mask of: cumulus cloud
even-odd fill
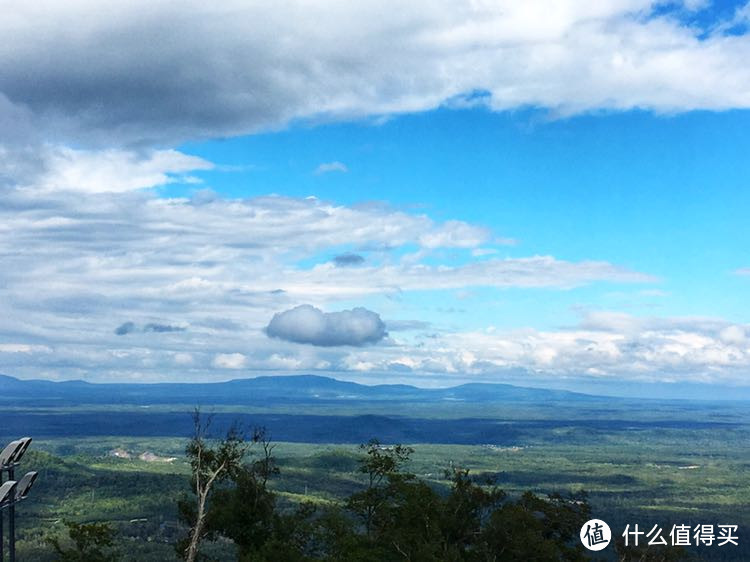
[[[694,109],[747,108],[750,104],[750,40],[746,35],[726,32],[722,22],[682,23],[679,4],[648,0],[497,2],[444,1],[321,3],[286,1],[269,4],[234,0],[213,4],[129,1],[102,10],[92,0],[42,1],[17,4],[0,22],[0,35],[9,47],[0,57],[0,122],[12,125],[1,134],[18,137],[34,129],[44,130],[44,136],[112,145],[124,142],[151,143],[240,134],[281,126],[295,119],[336,119],[419,111],[442,105],[483,104],[495,110],[532,106],[563,115],[592,110],[641,108],[670,112]],[[742,22],[747,7],[738,9],[736,20]],[[692,0],[685,5],[697,8],[700,3]]]
[[[348,172],[348,167],[344,164],[338,161],[332,161],[334,162],[322,163],[318,166],[314,172],[317,175],[323,174],[331,172]]]
[[[326,313],[310,305],[301,305],[294,308],[274,315],[265,330],[269,336],[297,343],[302,343],[325,347],[338,346],[360,346],[376,343],[387,335],[385,325],[378,314],[362,307],[336,312]]]

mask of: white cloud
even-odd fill
[[[338,161],[332,161],[334,162],[322,163],[318,166],[314,172],[317,175],[333,172],[342,172],[344,173],[348,172],[348,167],[344,164]]]
[[[425,248],[474,248],[485,242],[490,236],[489,230],[459,221],[452,220],[446,222],[439,228],[420,236],[419,242]]]
[[[14,343],[0,343],[0,353],[21,353],[25,354],[38,353],[49,353],[52,351],[49,347],[42,345],[34,345]]]
[[[615,266],[607,262],[569,262],[549,256],[535,256],[522,258],[490,259],[459,266],[415,264],[409,263],[343,269],[329,263],[321,264],[309,270],[296,272],[285,286],[290,293],[301,295],[338,295],[345,297],[377,293],[385,291],[458,289],[466,287],[485,287],[508,288],[514,287],[535,288],[550,287],[568,289],[598,281],[633,283],[643,283],[656,281],[654,277]]]
[[[192,354],[183,352],[179,352],[174,354],[174,362],[178,365],[191,365],[194,361]]]
[[[543,256],[472,261],[469,250],[485,232],[460,221],[438,222],[423,214],[411,214],[381,206],[342,206],[312,198],[262,197],[242,200],[200,195],[193,199],[162,199],[148,192],[92,193],[74,198],[67,192],[12,189],[3,191],[0,220],[0,341],[23,342],[20,353],[0,353],[0,372],[50,377],[93,377],[102,380],[210,376],[216,369],[279,370],[287,369],[336,371],[350,369],[352,349],[298,345],[266,336],[263,331],[274,314],[304,304],[326,311],[362,306],[369,297],[400,295],[408,300],[411,290],[461,290],[478,286],[564,289],[594,282],[649,282],[651,277],[604,262],[574,262]],[[432,251],[437,243],[460,248],[468,262],[458,265],[441,264],[441,253]],[[344,248],[368,254],[356,267],[338,267],[329,260]],[[429,257],[400,260],[398,256],[434,232],[427,240]],[[391,342],[377,346],[386,357]],[[420,329],[407,333],[408,337],[419,337]],[[375,357],[368,363],[384,364]]]
[[[503,331],[493,329],[484,331],[440,333],[437,337],[425,338],[422,346],[414,347],[400,344],[387,348],[354,352],[346,358],[347,365],[353,370],[362,365],[375,372],[389,372],[394,363],[407,366],[414,372],[464,376],[468,374],[480,379],[515,369],[526,371],[528,376],[601,377],[622,380],[673,380],[746,384],[746,374],[750,366],[750,340],[747,336],[750,327],[710,319],[690,318],[638,318],[620,314],[599,313],[596,319],[587,318],[578,326],[566,329],[542,331],[529,328]]]
[[[176,182],[195,183],[195,179],[190,176],[184,176],[185,172],[212,169],[213,164],[201,158],[185,154],[175,150],[152,150],[142,154],[133,151],[116,149],[100,150],[77,150],[61,146],[43,145],[35,155],[40,163],[40,168],[33,176],[16,178],[20,183],[33,189],[74,191],[88,193],[118,193],[163,185]],[[18,160],[18,156],[14,154],[7,160],[13,159]]]
[[[576,0],[399,2],[384,1],[308,3],[302,2],[250,3],[234,0],[213,4],[129,1],[102,10],[92,0],[46,1],[16,3],[0,21],[0,34],[8,47],[0,52],[0,120],[11,125],[1,133],[8,138],[43,132],[42,137],[110,144],[168,142],[245,133],[278,127],[297,119],[337,119],[419,111],[450,104],[483,103],[495,110],[540,106],[560,115],[600,109],[642,108],[665,112],[705,109],[718,110],[750,107],[750,37],[723,33],[722,22],[686,26],[664,2],[644,0],[581,2]],[[740,21],[749,8],[740,6],[735,20]],[[689,0],[684,7],[697,10],[699,1]]]
[[[683,0],[683,4],[686,9],[692,11],[698,11],[708,7],[711,3],[711,0]]]
[[[373,296],[482,287],[567,289],[595,282],[640,283],[655,279],[605,261],[569,261],[554,256],[490,257],[486,245],[515,243],[476,225],[372,206],[349,207],[309,198],[265,197],[228,201],[207,190],[190,199],[158,199],[140,190],[176,182],[195,182],[192,172],[214,168],[211,162],[164,147],[182,141],[276,129],[301,119],[321,122],[481,104],[493,110],[540,107],[555,117],[602,109],[646,109],[659,112],[750,107],[750,36],[724,33],[748,22],[749,4],[739,7],[731,21],[687,26],[661,2],[643,0],[451,2],[249,3],[236,0],[213,4],[124,1],[102,10],[93,1],[43,1],[15,4],[0,21],[0,132],[0,339],[0,371],[45,377],[152,378],[210,375],[217,369],[432,372],[486,375],[506,367],[565,375],[673,376],[740,379],[750,366],[747,326],[707,319],[639,318],[612,312],[591,313],[577,326],[568,329],[459,332],[413,323],[402,341],[355,349],[303,346],[264,336],[263,329],[274,313],[304,304],[333,311]],[[346,172],[343,162],[322,163],[315,172]],[[684,9],[701,10],[701,0],[685,0]],[[450,261],[434,249],[452,248]]]
[[[271,337],[293,342],[325,347],[338,346],[360,346],[377,343],[386,336],[385,325],[378,314],[361,307],[343,311],[326,313],[315,307],[308,305],[301,305],[274,315],[266,328],[266,333]]]
[[[744,327],[737,325],[731,325],[722,329],[719,333],[719,338],[723,341],[729,344],[735,344],[740,345],[748,343],[747,334]]]
[[[472,250],[472,256],[476,257],[480,257],[488,255],[493,255],[498,253],[498,250],[493,248],[476,248]]]
[[[228,354],[217,354],[212,363],[214,367],[222,369],[239,369],[244,368],[247,364],[247,357],[240,353],[232,353]]]

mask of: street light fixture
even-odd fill
[[[32,438],[28,437],[24,437],[19,440],[20,444],[15,453],[12,459],[13,464],[18,464],[32,442]]]
[[[9,506],[14,497],[17,483],[11,480],[6,482],[0,486],[0,562],[2,562],[4,557],[3,552],[3,516],[2,511]]]
[[[0,486],[0,510],[8,506],[15,496],[15,490],[17,483],[16,481],[8,481]],[[3,522],[0,518],[0,524]]]
[[[3,544],[3,511],[8,507],[9,529],[9,554],[10,562],[15,562],[15,504],[26,498],[38,475],[35,471],[28,472],[17,483],[14,476],[14,471],[33,440],[29,437],[24,437],[8,444],[0,453],[0,562],[4,561]],[[8,481],[2,484],[2,473],[8,471]]]
[[[29,437],[26,437],[13,441],[7,445],[0,454],[0,470],[9,470],[19,463],[31,443],[32,439]]]
[[[18,502],[27,498],[29,492],[37,478],[39,474],[35,471],[30,471],[23,476],[17,483],[13,502]]]
[[[15,440],[8,444],[0,453],[0,471],[5,470],[8,466],[12,464],[16,451],[20,449],[22,446],[21,440]]]

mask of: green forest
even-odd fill
[[[72,404],[8,405],[13,425],[0,427],[0,437],[7,443],[26,429],[34,439],[16,474],[35,469],[40,475],[28,499],[17,506],[17,559],[44,562],[60,560],[115,560],[129,562],[186,559],[190,540],[196,535],[195,560],[515,560],[538,551],[537,559],[652,560],[750,560],[746,530],[750,522],[749,419],[745,403],[654,402],[595,399],[572,401],[535,399],[531,401],[496,401],[475,404],[378,401],[282,404],[216,405],[203,410],[202,423],[195,425],[189,404]],[[647,530],[658,524],[667,536],[673,525],[738,525],[739,545],[644,548],[623,545],[623,529],[636,524]],[[612,529],[612,544],[599,553],[584,550],[578,536],[582,523],[592,518],[605,520]],[[205,492],[202,528],[195,534],[201,486],[219,457],[229,460]],[[203,452],[198,467],[197,445]]]
[[[557,444],[544,446],[469,446],[380,444],[376,440],[357,446],[274,443],[266,431],[232,429],[218,438],[200,430],[191,439],[159,438],[52,439],[39,441],[22,463],[40,472],[40,484],[28,502],[19,506],[19,560],[188,560],[188,547],[195,532],[199,506],[196,486],[224,463],[208,492],[194,560],[580,560],[584,559],[623,560],[743,559],[744,546],[694,549],[624,547],[621,538],[598,559],[583,549],[577,536],[582,524],[593,516],[608,520],[614,531],[629,522],[718,521],[747,522],[747,477],[739,470],[745,461],[737,453],[734,467],[724,468],[735,450],[730,443],[706,451],[680,452],[676,446],[643,433],[629,450],[612,434],[611,443],[585,449],[572,435],[562,436]],[[146,449],[154,452],[150,460],[116,457],[113,452]],[[653,463],[644,463],[634,450],[649,445]],[[696,517],[685,518],[688,509],[700,510]]]

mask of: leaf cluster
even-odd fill
[[[113,562],[118,559],[113,547],[116,532],[108,523],[90,523],[84,524],[65,520],[68,536],[67,544],[63,544],[58,536],[46,539],[58,557],[57,560],[61,562]]]
[[[477,481],[467,470],[455,469],[448,474],[451,484],[449,490],[441,490],[405,471],[412,449],[401,445],[385,446],[374,440],[364,445],[358,471],[363,475],[363,489],[351,495],[341,507],[326,508],[304,504],[291,513],[278,510],[273,492],[267,488],[267,479],[278,472],[267,439],[263,436],[255,442],[263,445],[261,458],[238,469],[212,496],[206,524],[210,537],[225,537],[237,544],[239,561],[251,562],[289,561],[372,562],[404,560],[426,562],[496,562],[522,560],[586,560],[577,534],[583,523],[591,517],[585,493],[566,496],[555,494],[543,498],[529,492],[513,499],[490,482]]]

